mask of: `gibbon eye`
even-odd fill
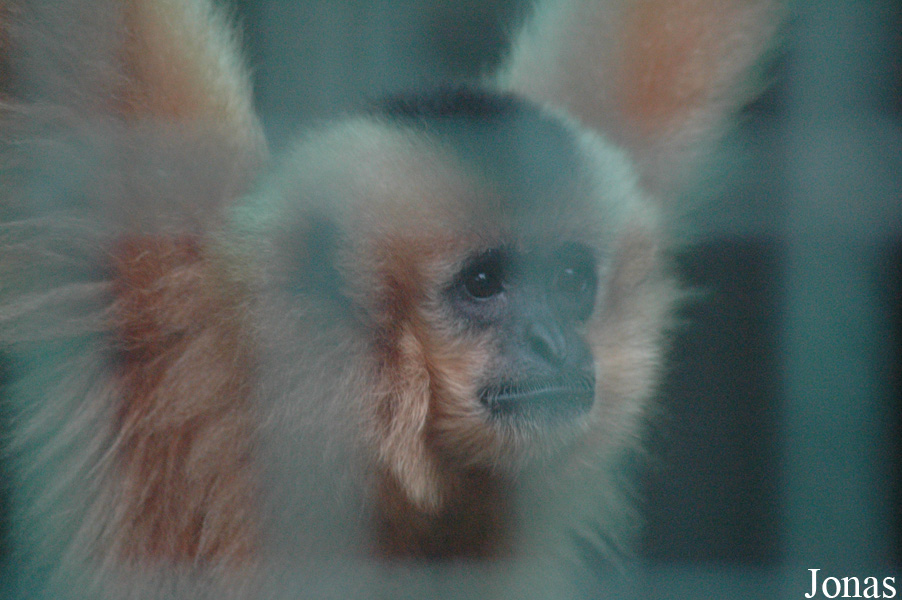
[[[556,286],[559,291],[565,294],[573,296],[580,296],[589,293],[593,286],[594,274],[582,265],[569,265],[561,268],[558,272],[556,278]]]
[[[595,296],[597,284],[596,263],[590,252],[586,249],[576,247],[565,249],[555,270],[553,283],[555,291],[574,305],[581,316],[588,316],[587,312],[591,311]]]
[[[486,299],[498,295],[504,290],[506,273],[505,274],[504,256],[500,250],[491,250],[475,258],[462,274],[462,281],[464,288],[469,295],[476,299]]]

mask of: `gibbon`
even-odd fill
[[[549,597],[587,546],[609,557],[625,550],[636,530],[628,474],[659,379],[670,321],[681,294],[669,267],[671,211],[719,136],[758,88],[757,67],[777,28],[779,7],[767,0],[549,0],[536,6],[496,73],[484,81],[392,96],[304,133],[282,159],[270,158],[233,26],[222,9],[208,0],[1,0],[0,154],[0,341],[8,375],[1,400],[10,420],[3,447],[10,479],[12,556],[23,598],[246,598],[465,597]]]

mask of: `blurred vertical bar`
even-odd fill
[[[784,423],[784,483],[785,551],[793,597],[799,597],[810,577],[807,568],[821,568],[824,576],[857,575],[848,569],[885,566],[891,555],[892,507],[889,500],[893,474],[888,458],[893,432],[889,377],[891,349],[889,311],[876,286],[880,270],[890,268],[881,260],[880,249],[902,230],[902,139],[898,113],[892,114],[894,52],[898,53],[899,7],[895,0],[877,1],[818,0],[796,3],[791,38],[786,148],[788,205],[786,217],[787,259],[784,322],[784,380],[786,384]]]

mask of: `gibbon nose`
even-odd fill
[[[563,366],[568,355],[568,342],[560,326],[549,320],[534,320],[528,325],[525,333],[527,350],[535,359],[539,359],[542,363],[558,368]]]

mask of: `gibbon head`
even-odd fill
[[[377,454],[418,506],[440,505],[442,482],[450,474],[481,468],[510,473],[577,443],[614,449],[636,434],[636,421],[651,387],[659,356],[660,326],[670,289],[658,266],[657,214],[638,188],[627,158],[597,135],[580,130],[571,120],[510,95],[460,88],[426,95],[389,98],[366,114],[303,140],[255,205],[260,239],[269,240],[260,276],[269,294],[283,295],[309,329],[312,313],[325,322],[348,320],[364,333],[368,368],[380,391],[362,407]],[[297,335],[318,345],[323,336]]]

